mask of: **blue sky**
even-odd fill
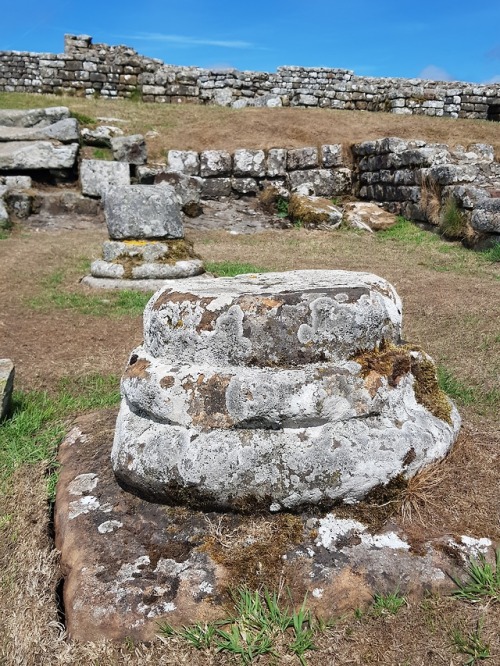
[[[359,75],[417,77],[482,82],[500,82],[500,0],[403,0],[339,2],[334,0],[257,0],[250,2],[214,2],[199,0],[121,0],[117,2],[90,0],[83,2],[64,0],[24,0],[2,3],[0,31],[0,50],[26,50],[58,53],[63,51],[63,33],[90,34],[95,42],[130,45],[141,53],[174,64],[270,71],[281,65],[324,66],[352,69]]]

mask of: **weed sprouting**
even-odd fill
[[[465,237],[467,228],[467,222],[464,213],[460,209],[454,197],[449,197],[446,201],[440,214],[439,224],[441,232],[447,237],[453,239],[461,239]]]
[[[288,217],[289,201],[286,199],[282,197],[278,197],[276,201],[276,209],[278,217],[283,218],[284,218]]]
[[[489,645],[484,640],[481,635],[482,629],[482,624],[479,620],[475,629],[467,634],[464,634],[459,628],[455,628],[452,633],[452,642],[458,651],[462,653],[468,657],[463,666],[472,666],[479,661],[487,659],[491,656]]]
[[[328,625],[314,618],[306,605],[307,595],[298,611],[290,608],[288,604],[283,607],[280,602],[280,593],[263,589],[253,591],[245,587],[241,587],[230,593],[234,609],[227,618],[210,624],[199,624],[178,629],[166,624],[160,624],[160,634],[166,637],[178,636],[198,649],[208,649],[213,648],[218,652],[228,652],[240,658],[242,664],[246,665],[251,663],[258,657],[266,654],[277,657],[277,647],[283,647],[290,653],[296,656],[302,666],[306,666],[305,652],[315,649],[314,640],[315,636],[326,629]]]
[[[399,593],[399,589],[394,592],[384,595],[376,592],[373,598],[372,612],[376,615],[391,614],[395,615],[400,609],[401,607],[407,603],[406,598]]]
[[[463,582],[453,578],[454,583],[456,584],[458,589],[452,593],[454,596],[462,600],[472,603],[477,603],[485,599],[492,602],[500,603],[500,547],[495,552],[495,564],[493,565],[487,562],[484,555],[480,553],[477,559],[471,558],[466,569],[469,579]]]
[[[83,113],[75,111],[70,112],[71,117],[76,119],[80,125],[93,126],[97,124],[97,120],[94,118]]]
[[[495,245],[487,250],[483,251],[482,256],[488,261],[495,263],[500,261],[500,243],[496,243]]]

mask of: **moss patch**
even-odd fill
[[[401,378],[410,372],[414,377],[414,391],[417,402],[421,404],[435,416],[451,425],[451,404],[445,393],[439,388],[436,368],[433,362],[424,355],[421,349],[416,346],[406,345],[395,345],[385,341],[375,350],[361,352],[352,359],[361,365],[361,374],[365,379],[372,371],[387,378],[389,386],[393,387],[397,386]],[[411,353],[418,352],[418,357]]]
[[[177,239],[173,240],[166,240],[158,241],[158,243],[168,246],[168,251],[164,256],[156,258],[153,263],[165,265],[174,265],[177,261],[193,259],[200,259],[200,257],[194,250],[193,243],[185,239]],[[113,263],[123,266],[124,270],[124,278],[131,279],[132,277],[133,268],[141,265],[145,263],[143,257],[139,254],[131,255],[123,253],[114,259]],[[145,246],[154,243],[154,241],[128,240],[130,241],[123,241],[131,246]]]
[[[259,517],[244,523],[238,520],[238,525],[232,529],[232,518],[228,516],[217,525],[217,529],[210,534],[202,547],[214,561],[227,568],[232,589],[244,584],[254,590],[264,584],[270,588],[277,587],[282,576],[283,562],[282,557],[290,548],[303,540],[303,523],[300,517],[289,514],[280,514],[275,516]]]

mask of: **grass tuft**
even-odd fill
[[[465,634],[458,628],[454,629],[452,633],[452,642],[457,650],[467,656],[467,660],[463,662],[464,666],[472,666],[479,661],[487,659],[491,656],[489,645],[484,640],[481,635],[482,629],[482,624],[479,620],[475,629],[467,634]]]
[[[454,578],[453,579],[458,588],[453,594],[456,598],[472,603],[477,603],[485,599],[496,603],[500,602],[500,547],[495,552],[495,564],[493,565],[487,562],[484,555],[481,552],[478,559],[471,558],[466,569],[469,579],[464,582]]]
[[[376,593],[373,598],[372,613],[376,616],[387,614],[395,615],[401,608],[403,606],[407,604],[407,600],[404,596],[400,595],[399,590],[394,591],[396,592],[384,595]]]
[[[375,236],[378,241],[395,241],[406,244],[415,245],[422,245],[441,242],[438,236],[432,232],[421,229],[414,223],[401,216],[398,216],[397,223],[388,229],[378,232]]]
[[[446,201],[440,214],[440,219],[439,224],[441,232],[448,238],[461,240],[466,236],[467,228],[467,222],[464,213],[460,209],[454,197],[449,197]]]
[[[231,593],[233,609],[228,618],[209,624],[199,624],[178,629],[166,624],[160,624],[160,634],[165,637],[179,637],[198,649],[208,649],[213,648],[218,652],[227,652],[240,658],[240,663],[247,665],[264,654],[276,658],[284,649],[291,655],[295,655],[302,666],[306,666],[305,653],[315,649],[314,640],[315,635],[325,630],[327,625],[314,618],[306,605],[306,597],[298,610],[280,605],[280,592],[272,592],[265,588],[260,590],[252,591],[246,587],[240,587]]]
[[[483,251],[482,255],[483,255],[486,260],[495,263],[500,262],[500,243],[496,243],[495,245],[487,250]]]

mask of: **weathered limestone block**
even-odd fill
[[[80,183],[83,194],[88,196],[101,197],[110,188],[130,185],[130,168],[128,163],[100,160],[82,160],[80,166]]]
[[[209,150],[200,152],[200,175],[204,178],[228,176],[231,172],[232,164],[232,159],[229,152],[222,150]]]
[[[4,417],[8,415],[10,408],[13,389],[15,369],[13,362],[9,359],[0,359],[0,421],[4,419]]]
[[[344,205],[344,214],[343,221],[349,226],[360,229],[364,229],[368,231],[375,231],[388,229],[397,223],[397,216],[379,207],[377,204],[368,202],[356,202],[352,203],[348,203]]]
[[[265,165],[265,154],[263,150],[238,149],[240,150],[235,150],[233,157],[233,172],[234,176],[253,177],[264,177],[266,172]]]
[[[142,135],[138,134],[137,135],[123,136],[119,136],[111,138],[111,147],[113,152],[113,156],[115,160],[135,165],[141,165],[147,163],[147,151],[145,139]]]
[[[222,178],[204,178],[202,184],[202,198],[215,199],[226,196],[230,196],[231,192],[231,178],[220,177]]]
[[[164,171],[157,174],[154,179],[154,184],[166,184],[174,188],[183,212],[190,217],[196,217],[202,213],[202,208],[200,203],[200,199],[202,187],[202,179],[198,177],[188,175],[179,171]]]
[[[473,209],[471,220],[471,226],[477,231],[488,233],[500,234],[500,198],[493,198],[479,202],[474,210]]]
[[[109,236],[114,240],[137,239],[174,239],[183,237],[183,228],[179,203],[175,190],[169,184],[159,187],[148,185],[128,185],[130,186],[117,187],[107,190],[104,195],[104,209]]]
[[[47,108],[26,110],[4,109],[0,109],[0,125],[5,126],[30,128],[31,127],[45,127],[62,120],[70,117],[70,110],[66,107],[49,107]]]
[[[55,140],[64,143],[69,143],[78,141],[79,137],[79,130],[78,121],[73,118],[67,118],[50,125],[32,128],[28,128],[11,126],[0,126],[0,142],[13,141],[22,141]]]
[[[255,194],[259,191],[259,186],[257,182],[254,178],[231,178],[231,184],[232,190],[238,194],[242,195]]]
[[[290,171],[303,169],[314,168],[318,166],[318,151],[316,147],[304,147],[306,148],[289,149],[287,156],[287,169]]]
[[[8,190],[23,189],[30,189],[32,186],[32,180],[30,176],[6,176],[4,179],[4,184]]]
[[[46,141],[15,141],[7,143],[0,143],[0,171],[19,170],[62,169],[71,169],[75,164],[76,158],[79,148],[78,144],[56,145]]]
[[[308,228],[317,228],[334,229],[340,226],[342,219],[342,210],[336,206],[328,199],[320,197],[304,195],[295,193],[291,195],[288,208],[288,214],[291,220],[299,223]]]
[[[327,145],[321,145],[321,165],[325,168],[329,168],[343,166],[343,155],[342,144],[331,144]]]
[[[267,166],[267,175],[271,177],[281,177],[287,174],[286,168],[287,158],[287,149],[274,148],[276,149],[270,149],[268,153]]]
[[[178,171],[189,175],[198,176],[200,172],[200,158],[198,152],[192,151],[170,150],[169,149],[167,159],[167,164],[170,170],[174,171]]]
[[[92,146],[111,148],[111,141],[113,138],[123,136],[124,133],[122,129],[115,126],[107,125],[102,125],[93,129],[87,128],[82,128],[80,133],[84,144]]]
[[[352,177],[350,169],[344,168],[339,169],[313,169],[292,171],[288,173],[288,186],[290,190],[296,191],[303,185],[307,184],[313,195],[323,197],[332,197],[348,193],[351,189]]]
[[[351,502],[400,474],[411,476],[425,464],[444,456],[455,438],[461,421],[453,405],[438,388],[434,364],[425,353],[400,343],[401,302],[392,285],[374,275],[341,271],[300,271],[219,279],[197,278],[160,289],[147,305],[144,317],[144,343],[132,353],[122,381],[122,399],[111,460],[121,486],[149,499],[223,509],[296,509],[309,504],[328,504],[341,499]]]

